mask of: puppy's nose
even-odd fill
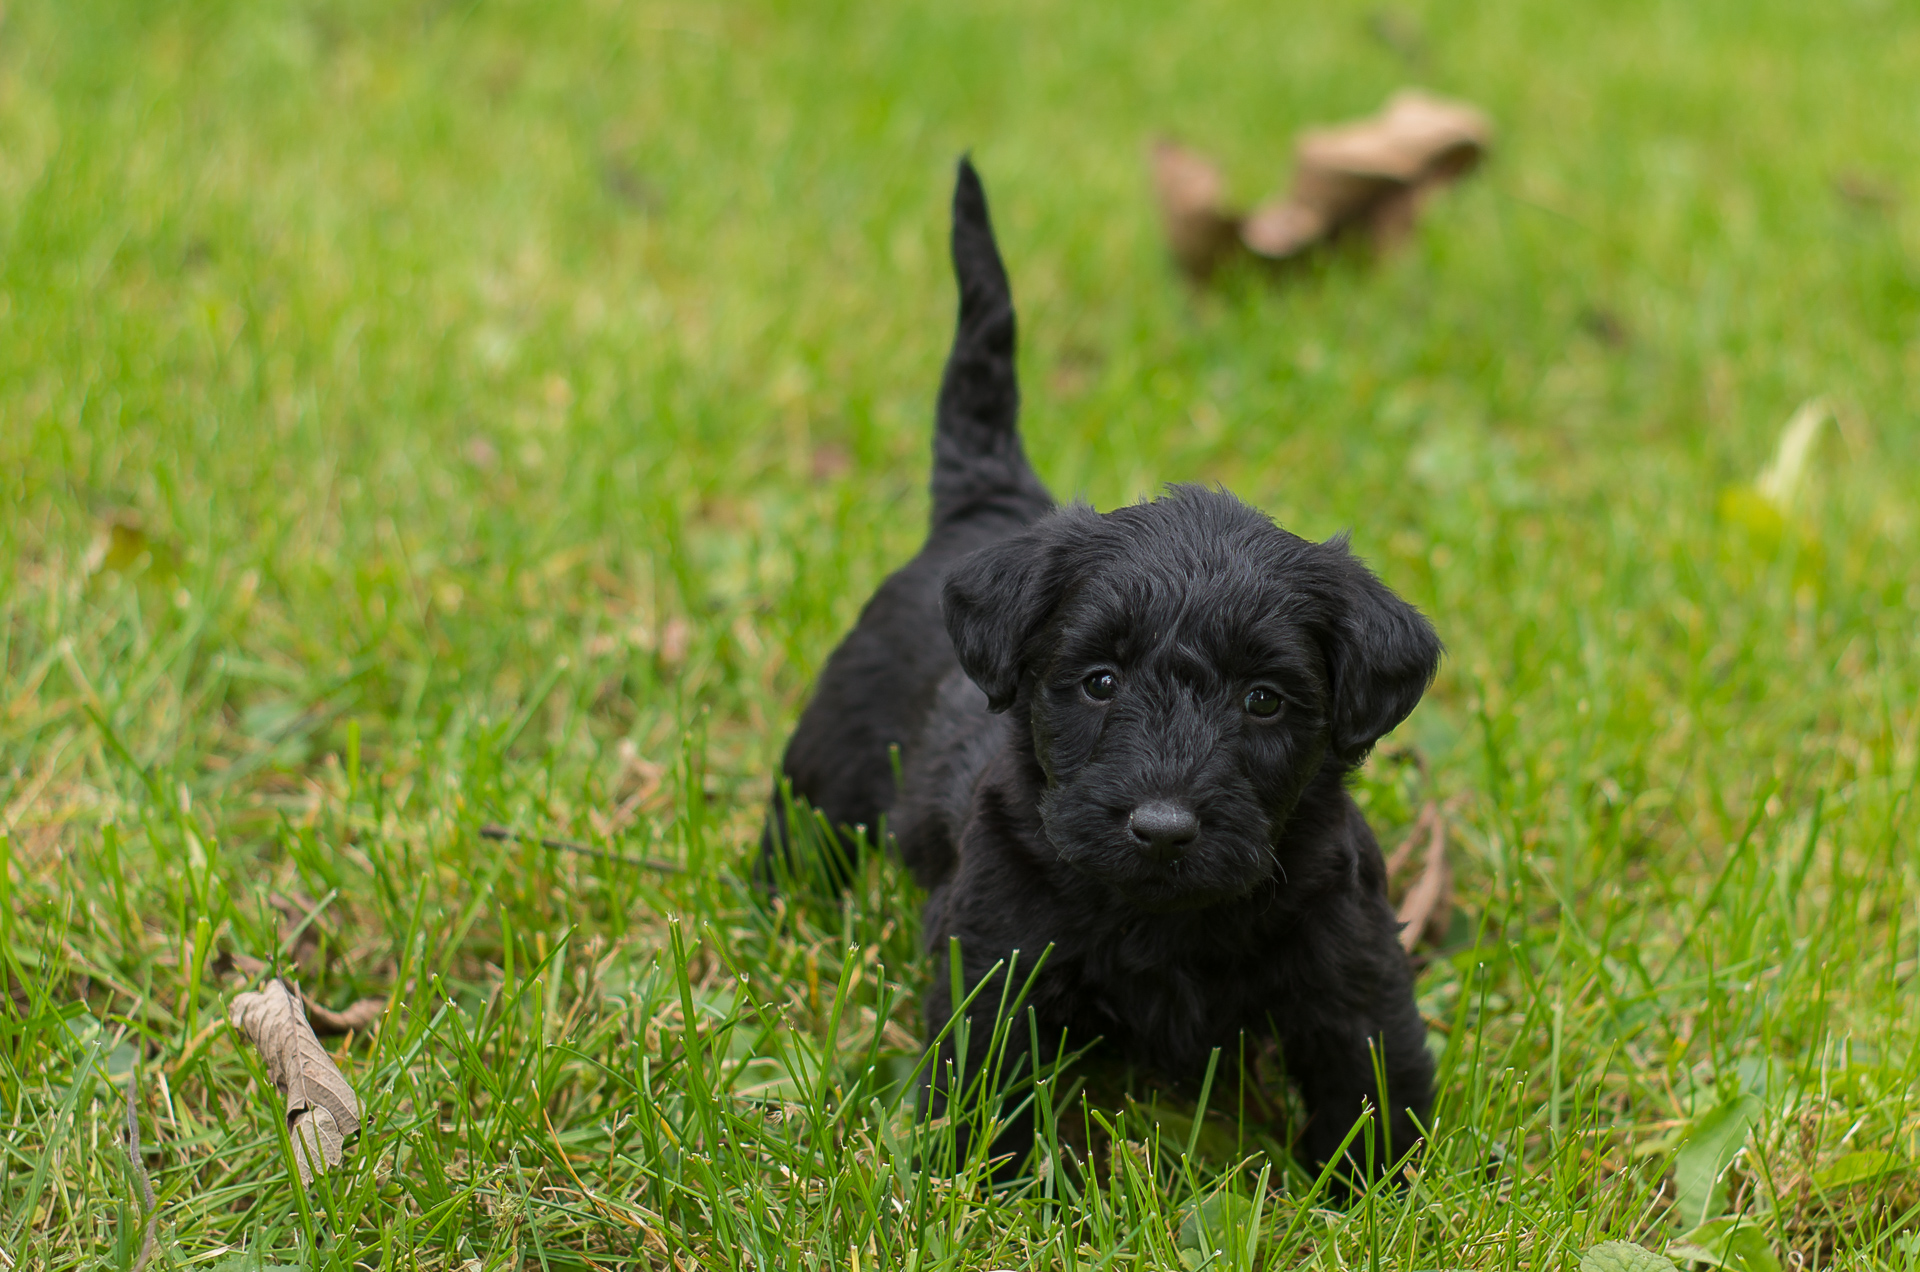
[[[1130,816],[1129,825],[1133,835],[1151,856],[1162,862],[1178,859],[1198,835],[1200,828],[1197,817],[1186,807],[1167,801],[1154,801],[1138,806]]]

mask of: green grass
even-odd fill
[[[1414,4],[1381,28],[1368,5],[780,4],[15,1],[0,8],[0,1184],[0,1249],[15,1268],[131,1267],[143,1216],[119,1134],[133,1070],[163,1266],[384,1267],[1174,1268],[1206,1225],[1232,1230],[1216,1266],[1559,1268],[1610,1236],[1661,1248],[1704,1210],[1752,1219],[1729,1264],[1920,1265],[1920,817],[1911,798],[1920,748],[1920,115],[1920,20],[1900,4]],[[986,176],[1021,307],[1028,449],[1054,488],[1111,508],[1171,480],[1221,481],[1309,536],[1353,528],[1355,547],[1434,619],[1450,649],[1439,683],[1358,786],[1390,843],[1427,798],[1454,800],[1457,931],[1418,986],[1442,1052],[1433,1144],[1414,1185],[1329,1211],[1281,1152],[1265,1105],[1222,1077],[1196,1130],[1190,1091],[1082,1107],[1071,1070],[1043,1088],[1068,1142],[1106,1142],[1101,1169],[1004,1191],[917,1166],[940,1148],[898,1097],[919,1048],[917,898],[877,863],[847,901],[804,895],[770,915],[743,882],[772,765],[813,673],[875,583],[917,545],[932,397],[953,311],[943,243],[952,159],[970,146]],[[1369,110],[1407,81],[1482,102],[1503,129],[1495,163],[1434,207],[1412,251],[1376,267],[1340,260],[1278,289],[1244,276],[1194,299],[1163,262],[1143,172],[1146,140],[1168,129],[1219,154],[1248,199],[1280,182],[1295,128]],[[282,963],[323,1003],[392,995],[383,1026],[340,1052],[367,1112],[344,1169],[300,1193],[259,1064],[219,1022],[258,961]],[[1790,414],[1823,395],[1836,415],[1785,512],[1751,490]],[[680,874],[478,835],[488,821],[686,865]]]

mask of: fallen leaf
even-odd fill
[[[469,464],[476,468],[484,471],[493,469],[498,463],[498,450],[490,440],[481,436],[473,436],[462,446],[462,454]]]
[[[1192,279],[1203,280],[1239,247],[1240,221],[1222,210],[1224,178],[1211,159],[1163,138],[1152,147],[1153,178],[1168,241],[1175,259]]]
[[[359,1111],[355,1093],[315,1035],[296,992],[277,978],[255,992],[238,994],[230,1004],[229,1022],[248,1037],[266,1063],[269,1078],[285,1096],[288,1127],[302,1184],[310,1184],[314,1175],[340,1163],[345,1138],[359,1130]]]
[[[813,481],[820,482],[835,480],[849,472],[852,466],[851,458],[844,449],[829,443],[824,443],[815,447],[810,458],[810,470]]]
[[[1810,456],[1823,427],[1833,414],[1824,398],[1817,397],[1800,404],[1783,428],[1773,457],[1755,480],[1755,489],[1783,513],[1792,509],[1800,492]]]
[[[1400,924],[1400,940],[1404,950],[1410,955],[1422,939],[1437,945],[1445,939],[1451,912],[1451,870],[1446,851],[1445,818],[1436,804],[1429,802],[1423,808],[1412,830],[1395,853],[1389,867],[1390,878],[1406,865],[1423,830],[1427,836],[1425,859],[1421,873],[1402,898],[1396,916]]]
[[[668,619],[662,627],[658,642],[658,657],[663,666],[670,670],[676,668],[685,660],[693,632],[690,624],[683,616],[675,615]]]
[[[386,1010],[387,1000],[381,997],[361,998],[340,1012],[332,1010],[303,994],[303,1002],[309,1023],[317,1034],[334,1035],[350,1033],[365,1033],[379,1020]]]
[[[1303,132],[1296,145],[1294,185],[1284,200],[1256,209],[1243,228],[1242,239],[1255,254],[1282,260],[1351,228],[1366,232],[1377,249],[1393,247],[1410,235],[1427,196],[1476,167],[1492,139],[1491,123],[1476,108],[1414,90],[1402,90],[1377,115],[1351,123]]]
[[[150,567],[160,573],[166,573],[172,564],[171,552],[166,546],[150,538],[143,518],[133,510],[119,509],[110,514],[98,525],[92,542],[83,559],[83,570],[89,575],[102,572],[131,574]]]
[[[1674,1258],[1737,1272],[1781,1272],[1781,1267],[1760,1225],[1751,1219],[1731,1216],[1706,1222],[1668,1246],[1667,1253]]]
[[[1584,331],[1602,344],[1612,349],[1623,349],[1630,343],[1631,335],[1625,323],[1618,314],[1604,307],[1592,306],[1582,311],[1578,322]]]
[[[1363,232],[1378,251],[1390,248],[1410,237],[1427,198],[1477,165],[1492,142],[1492,123],[1477,108],[1412,89],[1396,93],[1377,115],[1346,124],[1304,131],[1296,143],[1292,189],[1243,216],[1224,205],[1224,178],[1206,157],[1165,140],[1153,147],[1154,182],[1172,254],[1192,278],[1202,281],[1232,254],[1243,249],[1271,261],[1286,261],[1349,231]]]
[[[1178,1230],[1176,1243],[1179,1250],[1196,1252],[1203,1257],[1223,1254],[1230,1233],[1240,1234],[1244,1242],[1258,1241],[1258,1213],[1253,1202],[1229,1191],[1221,1191],[1192,1207],[1187,1213]]]
[[[1884,1150],[1850,1151],[1815,1172],[1813,1176],[1814,1183],[1823,1190],[1837,1189],[1872,1180],[1877,1180],[1900,1169],[1893,1154]]]
[[[1763,1105],[1758,1096],[1742,1094],[1724,1101],[1693,1119],[1675,1156],[1676,1206],[1682,1224],[1699,1225],[1718,1215],[1725,1205],[1722,1176],[1743,1147]]]
[[[659,189],[630,162],[618,157],[610,156],[602,163],[601,174],[603,187],[615,200],[638,212],[651,214],[660,210],[663,200]]]
[[[1275,260],[1293,257],[1329,236],[1332,226],[1326,215],[1313,207],[1288,199],[1277,199],[1262,205],[1249,214],[1241,226],[1240,237],[1245,246],[1260,256]]]
[[[1901,201],[1898,188],[1885,180],[1860,172],[1844,172],[1835,175],[1832,182],[1835,194],[1856,210],[1884,212],[1896,209]]]
[[[1609,1241],[1594,1246],[1581,1255],[1577,1272],[1676,1272],[1675,1264],[1667,1257],[1630,1242],[1622,1241]]]

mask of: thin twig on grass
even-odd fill
[[[1389,878],[1395,877],[1410,861],[1417,842],[1424,834],[1427,839],[1424,868],[1401,900],[1396,917],[1401,926],[1399,943],[1410,956],[1423,937],[1436,946],[1443,942],[1451,909],[1451,870],[1446,853],[1446,820],[1443,808],[1431,800],[1422,808],[1412,828],[1386,865]]]
[[[684,873],[685,866],[661,859],[637,857],[616,853],[573,841],[534,836],[505,825],[490,823],[481,826],[478,831],[482,838],[498,841],[532,842],[547,848],[619,863],[664,873]]]
[[[384,997],[367,997],[357,1000],[343,1010],[335,1011],[318,1002],[302,991],[302,1001],[310,1025],[317,1035],[335,1035],[351,1033],[366,1033],[375,1025],[386,1010],[388,1000]]]
[[[129,1070],[125,1115],[126,1127],[126,1149],[133,1177],[138,1187],[141,1210],[146,1220],[142,1243],[132,1266],[134,1272],[143,1272],[154,1251],[159,1217],[153,1188],[143,1160],[137,1109],[139,1079],[137,1064]]]

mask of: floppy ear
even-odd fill
[[[1034,644],[1066,590],[1099,516],[1083,505],[1058,510],[1018,534],[978,550],[961,559],[947,576],[941,596],[946,628],[964,672],[988,695],[990,711],[1003,712],[1014,703]]]
[[[1335,753],[1351,764],[1362,760],[1375,742],[1409,715],[1436,674],[1443,646],[1424,615],[1385,586],[1347,549],[1344,536],[1321,545],[1334,579],[1325,651],[1329,668],[1331,741]]]

